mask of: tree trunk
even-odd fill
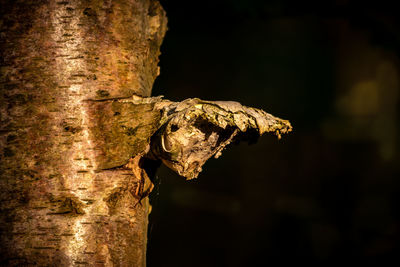
[[[1,40],[2,61],[1,66],[0,147],[2,152],[0,168],[1,250],[1,264],[11,266],[31,265],[46,266],[96,265],[103,266],[145,266],[148,216],[150,208],[147,196],[153,187],[149,177],[155,172],[153,161],[160,161],[187,179],[196,178],[202,169],[202,165],[212,156],[218,157],[226,146],[234,139],[241,138],[246,131],[259,134],[271,132],[279,136],[292,130],[290,123],[257,109],[246,107],[236,102],[210,101],[188,99],[178,103],[150,96],[152,85],[158,73],[157,65],[160,45],[166,30],[166,14],[156,0],[68,1],[36,0],[11,1],[2,1]]]
[[[123,108],[117,103],[107,106],[102,100],[129,98],[133,95],[150,96],[153,82],[158,73],[159,48],[166,30],[166,15],[156,0],[66,0],[1,0],[1,76],[0,137],[1,161],[0,165],[1,253],[1,264],[11,266],[31,265],[46,266],[72,266],[82,264],[105,266],[145,266],[147,224],[149,209],[148,198],[141,200],[146,174],[138,157],[134,157],[126,164],[131,156],[142,154],[148,149],[148,134],[154,131],[157,115],[152,113],[152,104],[133,105]],[[115,116],[118,129],[107,129],[103,121],[107,114]],[[120,145],[118,136],[128,142]],[[139,131],[137,125],[148,125]],[[102,134],[108,130],[115,136]],[[124,119],[128,113],[130,120]]]

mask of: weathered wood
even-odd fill
[[[152,138],[150,156],[159,159],[168,167],[187,179],[192,179],[197,177],[202,170],[202,167],[209,158],[213,156],[217,159],[221,154],[223,149],[232,142],[247,136],[252,135],[260,136],[268,132],[274,134],[280,139],[282,134],[288,133],[292,131],[292,127],[289,121],[278,118],[259,109],[244,106],[237,102],[231,101],[207,101],[196,98],[191,99],[187,99],[181,102],[172,102],[168,100],[164,100],[159,97],[147,98],[141,98],[135,97],[132,101],[138,105],[153,103],[155,104],[154,109],[159,110],[161,114],[159,122],[159,128]]]

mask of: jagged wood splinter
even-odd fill
[[[261,135],[266,132],[271,132],[281,139],[281,135],[291,131],[292,127],[289,121],[278,118],[259,109],[244,106],[237,102],[229,101],[207,101],[195,98],[191,99],[187,99],[181,102],[172,102],[168,100],[164,100],[160,97],[145,98],[135,97],[131,101],[136,104],[154,104],[154,109],[159,110],[161,114],[161,117],[158,129],[151,139],[151,154],[162,161],[164,164],[182,176],[188,179],[196,178],[202,169],[202,165],[213,155],[216,159],[220,156],[223,149],[237,137],[239,133],[243,133],[251,129]]]

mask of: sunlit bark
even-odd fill
[[[128,165],[120,166],[118,162],[98,162],[105,150],[101,145],[107,142],[99,132],[94,130],[101,119],[97,114],[91,100],[129,97],[133,95],[150,96],[153,82],[159,71],[157,65],[160,45],[166,30],[166,16],[158,2],[151,0],[111,0],[107,1],[57,0],[9,0],[1,1],[1,79],[0,134],[1,163],[0,167],[1,249],[1,265],[68,266],[82,264],[116,266],[145,266],[146,238],[149,207],[147,197],[138,206],[138,188],[145,175],[138,160],[131,160]],[[145,143],[136,142],[130,152],[137,154],[146,149]],[[145,110],[138,107],[131,110],[138,119]],[[142,140],[140,133],[135,133],[135,140]],[[131,117],[131,123],[142,123]]]
[[[1,40],[2,61],[1,68],[0,144],[2,153],[0,169],[1,249],[1,264],[15,266],[27,265],[50,266],[98,265],[103,266],[145,266],[148,217],[150,207],[147,196],[153,187],[149,175],[153,174],[159,160],[186,179],[196,178],[201,171],[204,163],[212,156],[218,157],[229,143],[249,133],[259,135],[269,131],[279,137],[292,130],[290,123],[258,109],[247,107],[233,101],[206,101],[195,98],[174,102],[157,97],[150,97],[152,85],[159,71],[157,66],[160,45],[166,30],[166,14],[156,0],[70,1],[10,1],[2,1]]]

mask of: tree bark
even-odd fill
[[[147,224],[149,209],[148,198],[139,201],[146,174],[138,157],[131,159],[128,164],[120,160],[120,154],[139,155],[147,149],[148,133],[152,132],[154,125],[144,112],[151,112],[151,105],[138,105],[121,108],[116,104],[108,110],[102,110],[102,100],[127,98],[133,95],[150,96],[153,82],[159,72],[157,67],[160,45],[166,30],[166,15],[157,1],[149,0],[69,0],[65,1],[57,0],[2,0],[1,5],[1,76],[0,137],[1,161],[0,165],[1,253],[1,264],[11,266],[31,265],[46,266],[73,266],[82,264],[104,266],[145,266]],[[106,141],[103,132],[111,129],[102,129],[102,113],[111,112],[117,118],[121,117],[116,133],[128,137],[129,144],[118,145],[118,137]],[[147,124],[141,131],[135,131],[137,126]],[[129,121],[122,118],[127,113],[130,117]]]
[[[257,109],[243,106],[237,102],[188,99],[181,102],[173,102],[157,97],[150,97],[152,85],[159,71],[157,66],[160,46],[166,30],[166,15],[156,0],[64,1],[2,1],[3,13],[1,19],[1,80],[0,131],[1,165],[0,196],[1,264],[11,266],[57,266],[93,265],[104,266],[145,266],[148,216],[151,208],[147,196],[152,188],[151,175],[155,170],[153,162],[161,161],[186,179],[196,178],[201,171],[204,163],[212,156],[218,157],[226,146],[245,132],[260,134],[271,132],[280,137],[292,129],[290,123]]]

